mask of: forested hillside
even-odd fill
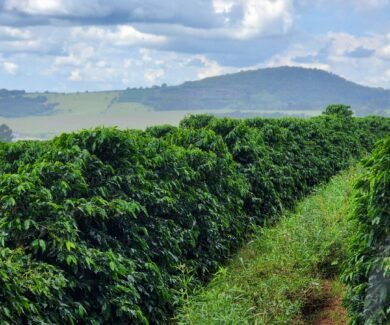
[[[227,115],[234,117],[253,117],[259,115],[273,117],[300,115],[310,116],[319,114],[322,109],[331,103],[341,103],[351,106],[357,115],[390,115],[390,90],[362,86],[346,80],[336,75],[320,70],[289,67],[280,67],[248,71],[187,82],[177,86],[155,86],[148,88],[127,88],[126,90],[76,93],[40,93],[28,94],[23,91],[14,91],[0,90],[0,117],[53,116],[75,116],[73,123],[77,123],[86,115],[95,117],[104,115],[106,120],[119,112],[123,114],[128,113],[124,118],[130,120],[138,110],[147,111],[201,111]],[[61,120],[55,120],[56,123],[61,124]]]
[[[33,98],[28,96],[25,91],[9,91],[1,88],[0,93],[0,116],[5,117],[21,117],[25,116],[48,115],[54,110],[55,104],[48,103],[46,96],[42,95]]]
[[[21,323],[72,323],[105,324],[111,322],[124,323],[164,323],[170,319],[179,302],[184,284],[182,274],[183,268],[199,281],[207,281],[212,273],[244,242],[254,225],[263,225],[266,220],[274,218],[312,190],[313,186],[325,181],[371,149],[377,140],[390,132],[390,120],[382,117],[352,118],[345,107],[339,110],[332,107],[322,116],[309,119],[218,119],[208,115],[192,116],[182,121],[180,127],[160,126],[141,131],[100,128],[62,135],[48,142],[19,142],[11,144],[2,143],[0,149],[0,321],[6,324]]]
[[[159,110],[187,110],[210,109],[259,110],[315,110],[321,109],[331,103],[344,103],[350,105],[360,115],[383,114],[385,109],[390,109],[390,90],[362,86],[322,70],[291,67],[281,67],[247,71],[204,79],[199,81],[187,82],[181,85],[172,87],[157,87],[145,89],[128,89],[118,97],[118,102],[138,102]]]

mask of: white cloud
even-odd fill
[[[55,58],[54,63],[54,64],[59,66],[64,65],[68,65],[79,66],[84,64],[90,60],[94,55],[95,51],[94,47],[87,44],[82,44],[78,43],[80,44],[73,45],[70,51],[70,53],[66,56],[59,56]]]
[[[240,39],[249,39],[264,34],[284,34],[290,29],[293,23],[293,8],[292,1],[288,0],[266,0],[262,1],[254,0],[241,0],[244,13],[242,21],[238,29],[233,32],[233,37]]]
[[[383,38],[383,44],[377,51],[379,57],[385,60],[390,60],[390,34]]]
[[[379,53],[380,57],[381,57],[387,60],[390,60],[390,45],[386,46],[385,46],[379,50]]]
[[[8,62],[3,62],[3,67],[6,72],[13,75],[17,72],[18,68],[18,65],[12,62],[10,62],[6,61]]]
[[[224,17],[224,24],[211,28],[204,29],[200,28],[177,26],[164,26],[161,32],[168,32],[169,35],[179,35],[183,37],[188,36],[204,39],[227,39],[240,41],[249,40],[262,36],[279,35],[285,34],[292,28],[294,21],[294,11],[293,0],[212,0],[214,10],[217,14]]]
[[[315,57],[318,53],[317,51],[308,49],[307,47],[300,45],[295,45],[290,47],[284,52],[273,56],[265,63],[264,67],[292,66],[297,66],[305,68],[315,68],[323,70],[330,71],[331,69],[330,65],[326,63],[318,61],[310,62],[300,62],[297,58],[304,56],[311,57],[309,56]]]
[[[329,50],[332,60],[350,60],[350,57],[346,58],[346,55],[351,52],[360,48],[371,50],[376,53],[376,54],[379,59],[390,60],[390,34],[385,35],[355,36],[345,33],[327,33],[327,39],[329,43]]]
[[[390,78],[386,75],[386,71],[390,69],[390,35],[384,35],[354,36],[343,34],[332,34],[331,43],[329,47],[328,62],[334,72],[340,74],[345,77],[358,83],[373,86],[390,88]],[[353,49],[364,48],[372,51],[373,55],[361,58],[352,58],[348,55]]]
[[[126,68],[130,68],[134,63],[134,60],[130,58],[127,58],[129,59],[125,59],[123,62],[123,66]]]
[[[327,34],[326,38],[330,44],[329,48],[333,55],[343,56],[347,53],[352,51],[360,47],[363,47],[369,49],[375,49],[379,47],[382,42],[381,38],[370,36],[372,37],[357,37],[350,34],[344,33],[334,33],[332,32]]]
[[[359,9],[376,8],[381,8],[386,6],[390,4],[390,1],[388,0],[352,0],[355,5],[358,6]]]
[[[41,48],[42,44],[39,40],[35,38],[31,30],[29,29],[0,26],[0,52],[7,53],[22,52],[33,51]]]
[[[118,46],[125,46],[139,44],[156,44],[163,43],[167,40],[166,37],[152,34],[144,33],[139,31],[133,27],[128,25],[118,25],[114,30],[110,30],[106,28],[100,27],[89,27],[85,28],[79,27],[73,29],[71,36],[75,39],[86,39],[90,41],[99,40],[97,41],[108,42],[114,44]]]
[[[68,14],[61,0],[5,0],[4,6],[6,10],[15,10],[29,14],[37,15],[41,15],[56,14],[54,15],[63,14]]]
[[[22,39],[30,39],[32,36],[31,31],[27,29],[10,27],[2,26],[0,26],[0,39],[3,38]]]
[[[211,77],[222,74],[226,72],[224,68],[220,66],[217,62],[213,60],[209,60],[207,57],[203,56],[196,56],[195,59],[197,59],[204,64],[204,68],[200,69],[197,75],[198,79],[202,79],[204,78]]]
[[[144,77],[147,82],[151,84],[156,82],[156,80],[160,79],[165,74],[164,70],[160,69],[156,70],[149,70],[144,73]]]
[[[42,42],[38,40],[25,40],[27,41],[21,40],[9,40],[1,42],[0,43],[0,50],[10,52],[20,52],[39,51],[42,47]]]
[[[139,51],[142,56],[142,61],[146,62],[150,62],[153,61],[153,60],[150,54],[151,52],[151,51],[145,48],[141,48]]]
[[[79,66],[75,69],[71,70],[67,80],[100,83],[108,83],[112,81],[117,81],[123,78],[125,71],[122,66],[119,62],[115,60],[110,64],[101,60],[91,60],[82,65]]]
[[[390,0],[346,0],[342,1],[338,0],[294,0],[297,4],[308,7],[322,5],[322,6],[326,5],[330,5],[334,8],[347,8],[351,11],[355,10],[373,10],[382,8],[390,4]]]
[[[226,14],[230,12],[234,5],[234,1],[232,0],[213,0],[212,2],[215,12],[219,14]]]
[[[80,69],[76,69],[72,71],[71,72],[68,78],[68,79],[72,81],[80,81],[82,80],[81,73]]]

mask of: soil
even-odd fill
[[[321,285],[321,292],[319,296],[315,298],[305,307],[303,311],[305,320],[304,324],[317,325],[347,325],[347,313],[345,309],[342,304],[342,293],[335,292],[334,288],[337,283],[331,280],[324,280]]]

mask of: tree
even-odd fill
[[[0,127],[0,141],[5,142],[11,142],[13,138],[12,130],[10,129],[8,125],[4,124],[1,124]]]
[[[339,104],[331,104],[333,105],[329,105],[322,114],[325,115],[336,116],[345,118],[349,118],[353,116],[353,111],[350,109],[351,107],[347,105]]]

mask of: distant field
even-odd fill
[[[138,129],[144,129],[147,127],[160,124],[166,124],[177,125],[186,115],[191,114],[214,113],[220,115],[229,115],[229,111],[218,110],[205,112],[206,111],[194,111],[190,112],[184,111],[161,111],[157,112],[136,104],[131,105],[127,104],[115,104],[106,112],[93,112],[87,113],[85,109],[79,114],[71,113],[59,114],[47,116],[39,116],[19,118],[0,118],[0,124],[4,123],[10,126],[18,138],[39,138],[46,139],[51,138],[63,132],[67,132],[76,131],[85,128],[92,128],[98,126],[115,126],[121,129],[129,128]],[[259,116],[268,113],[272,113],[272,111],[258,111]],[[306,112],[305,115],[315,115],[316,111]],[[297,113],[295,112],[288,112],[291,114]]]
[[[114,98],[118,95],[118,91],[108,91],[106,92],[91,92],[62,94],[58,93],[52,93],[44,94],[48,99],[48,103],[55,103],[59,105],[57,105],[54,113],[64,115],[74,115],[93,114],[106,112],[107,108]],[[30,96],[38,96],[43,94],[30,94]]]
[[[147,107],[142,104],[138,103],[118,103],[114,102],[109,108],[106,112],[108,114],[118,114],[116,113],[125,114],[131,113],[150,112],[154,112],[153,108]]]
[[[98,126],[116,126],[120,128],[128,128],[143,129],[149,126],[160,124],[166,124],[177,125],[184,116],[191,114],[211,113],[220,116],[242,117],[265,116],[275,113],[287,115],[299,115],[310,116],[319,115],[322,111],[314,110],[294,110],[249,110],[217,109],[185,111],[155,111],[151,108],[135,102],[117,102],[119,91],[109,91],[105,92],[61,93],[32,93],[27,96],[36,97],[42,95],[47,96],[48,102],[57,104],[54,111],[46,116],[37,116],[14,118],[0,118],[0,123],[5,123],[10,126],[18,138],[51,138],[59,133],[79,130],[85,128],[92,128]]]
[[[143,129],[149,126],[160,124],[167,124],[178,125],[179,121],[188,113],[184,111],[156,112],[150,112],[146,110],[130,110],[121,112],[119,108],[105,114],[89,114],[73,115],[69,114],[65,115],[57,115],[36,117],[16,118],[0,118],[0,124],[5,123],[12,128],[19,137],[46,138],[50,138],[60,133],[78,130],[85,128],[92,128],[98,126],[116,126],[123,129],[126,128]]]
[[[18,118],[0,118],[0,123],[5,123],[12,128],[18,137],[45,138],[50,138],[62,132],[67,132],[104,125],[107,126],[117,126],[121,128],[134,128],[141,129],[154,124],[165,123],[177,124],[186,112],[168,112],[168,114],[160,113],[153,113],[153,110],[138,103],[117,103],[113,100],[119,95],[117,91],[105,92],[72,93],[66,94],[52,93],[44,94],[48,99],[49,102],[58,104],[55,110],[50,115],[44,116],[34,116]],[[33,93],[28,96],[35,97],[41,95]]]

